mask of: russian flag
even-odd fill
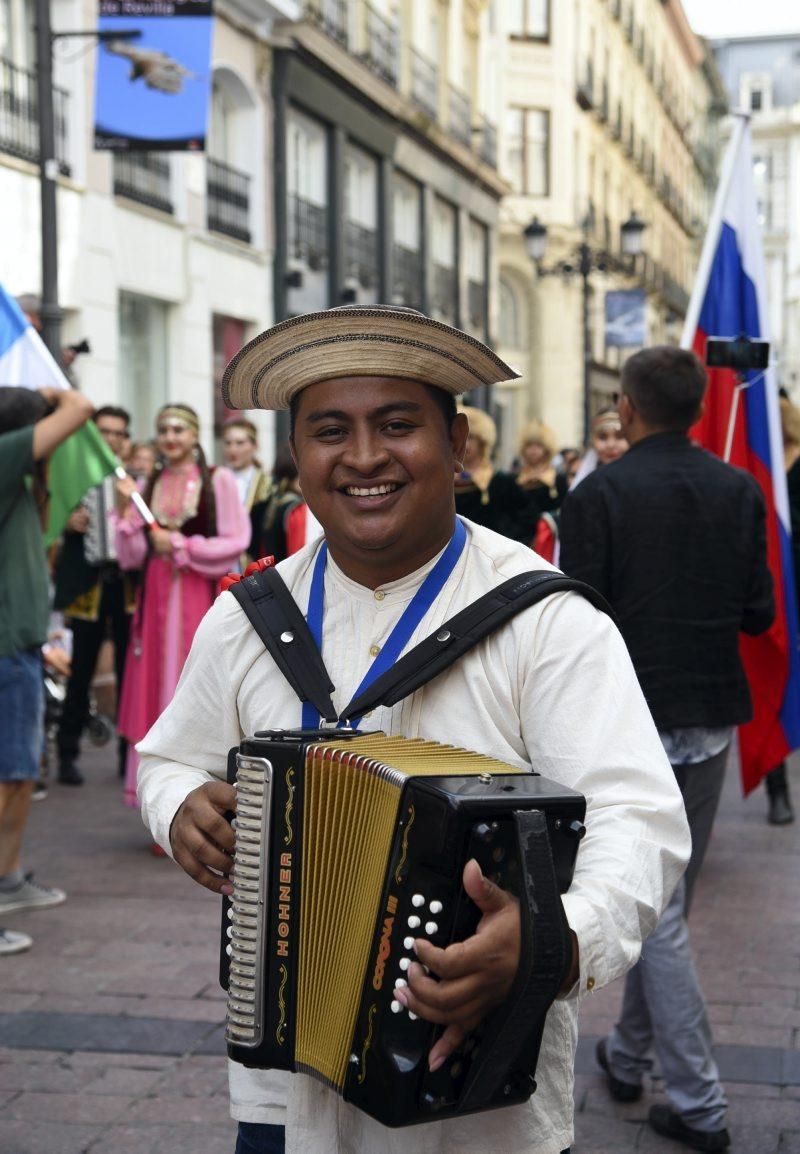
[[[756,638],[741,635],[740,648],[754,706],[754,718],[739,730],[743,792],[747,794],[800,743],[800,662],[797,649],[798,623],[791,546],[791,533],[776,378],[772,367],[765,372],[750,372],[741,384],[733,369],[710,369],[704,416],[691,432],[694,439],[715,454],[750,472],[760,484],[767,506],[768,561],[775,585],[776,618],[769,630]],[[692,348],[704,362],[708,337],[769,339],[765,269],[753,174],[749,124],[744,115],[737,120],[728,149],[684,329],[682,346]]]

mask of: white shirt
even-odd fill
[[[580,979],[569,996],[556,1002],[549,1012],[536,1075],[538,1089],[528,1104],[403,1130],[387,1130],[308,1076],[256,1071],[229,1064],[232,1115],[242,1121],[284,1123],[287,1127],[287,1154],[558,1154],[572,1143],[573,1075],[578,996],[618,978],[638,959],[642,939],[652,931],[688,861],[690,842],[682,799],[635,676],[624,642],[610,619],[576,594],[557,594],[518,615],[435,680],[391,708],[378,708],[369,719],[370,728],[457,744],[538,771],[586,795],[587,833],[579,849],[574,882],[562,902],[580,946]],[[173,702],[140,745],[139,793],[145,824],[169,853],[169,824],[188,792],[214,775],[224,779],[227,751],[257,729],[299,726],[302,707],[232,596],[220,596],[199,628]],[[329,557],[326,573],[323,656],[336,688],[333,699],[338,712],[350,701],[372,659],[369,647],[382,644],[436,559],[415,573],[373,591],[349,580]],[[414,644],[491,588],[526,570],[552,568],[527,548],[467,521],[468,542],[455,569],[408,645]],[[277,567],[301,607],[307,607],[313,563],[320,542],[315,542]]]
[[[232,470],[235,478],[240,502],[243,506],[247,507],[247,500],[252,482],[256,471],[256,466],[252,465],[238,470]]]

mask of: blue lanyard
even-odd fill
[[[362,692],[395,663],[423,618],[442,590],[457,564],[466,543],[466,530],[461,520],[457,519],[453,536],[442,554],[408,605],[358,687],[352,700],[356,699]],[[324,541],[316,559],[309,598],[307,623],[318,650],[322,652],[322,631],[324,607],[324,579],[327,560],[327,546]],[[305,730],[319,728],[320,716],[313,704],[307,701],[302,704],[302,725]],[[348,724],[356,729],[361,719],[353,718]]]

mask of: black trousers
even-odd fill
[[[75,760],[79,755],[81,735],[89,716],[89,690],[94,673],[100,648],[106,637],[110,635],[114,644],[114,659],[118,693],[122,683],[131,619],[125,611],[125,590],[123,576],[118,572],[109,575],[102,583],[98,620],[93,622],[75,618],[67,619],[73,634],[72,672],[68,682],[58,734],[59,761],[62,765]],[[120,740],[120,758],[124,759],[124,743]]]

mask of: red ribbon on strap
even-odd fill
[[[275,565],[275,560],[274,556],[268,556],[259,559],[248,565],[243,574],[239,574],[231,573],[221,578],[218,587],[218,595],[223,592],[227,591],[232,586],[241,581],[243,577],[247,577],[260,572]]]

